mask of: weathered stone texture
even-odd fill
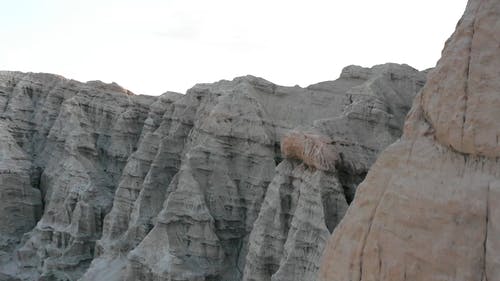
[[[355,280],[412,280],[419,281],[455,280],[471,281],[500,280],[498,251],[499,247],[499,231],[497,225],[499,210],[500,166],[498,162],[500,147],[498,141],[499,131],[500,77],[500,51],[498,44],[500,37],[500,0],[470,0],[455,32],[447,42],[442,57],[437,66],[429,75],[429,81],[415,101],[406,123],[403,138],[382,153],[359,188],[354,201],[329,241],[323,260],[319,280],[326,281]]]
[[[0,208],[0,273],[26,280],[225,280],[299,280],[315,278],[326,239],[342,217],[358,183],[362,180],[380,150],[400,136],[403,119],[413,98],[425,81],[425,74],[405,65],[388,64],[369,68],[347,66],[339,79],[312,85],[307,88],[278,86],[263,79],[249,76],[208,84],[198,84],[185,95],[168,92],[158,97],[134,95],[116,84],[106,84],[98,81],[83,83],[48,74],[0,72],[0,195],[5,202]]]

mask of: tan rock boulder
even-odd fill
[[[477,1],[470,1],[456,31],[449,40],[437,67],[430,76],[430,80],[422,94],[421,104],[427,120],[436,131],[435,135],[439,142],[463,153],[492,157],[500,157],[499,139],[500,131],[500,100],[499,96],[500,84],[500,54],[498,42],[500,41],[500,22],[499,18],[500,8],[498,1]]]
[[[370,280],[423,280],[427,281],[442,280],[482,281],[500,280],[500,239],[500,230],[496,224],[500,211],[500,167],[498,160],[500,149],[498,143],[500,112],[500,49],[498,45],[500,34],[500,0],[470,0],[464,15],[452,37],[448,40],[437,68],[430,73],[429,81],[415,101],[405,125],[405,131],[401,140],[391,146],[380,156],[357,191],[354,201],[328,243],[322,262],[319,279],[323,281]]]

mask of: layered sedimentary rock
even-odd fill
[[[102,234],[102,219],[109,211],[112,205],[116,185],[129,156],[136,148],[149,107],[155,98],[133,95],[115,84],[104,84],[100,82],[91,82],[84,84],[53,75],[43,74],[26,74],[14,72],[0,72],[0,86],[2,153],[2,221],[2,238],[17,243],[22,236],[21,244],[16,247],[14,255],[4,254],[1,266],[3,272],[33,281],[39,277],[65,280],[78,278],[87,268],[94,255],[94,243]],[[6,246],[11,249],[15,246],[11,243]]]
[[[40,217],[42,212],[42,204],[40,191],[32,187],[30,180],[30,174],[31,164],[27,155],[18,145],[13,137],[8,131],[7,127],[4,123],[0,123],[0,180],[2,187],[0,190],[0,197],[2,201],[0,208],[0,250],[5,253],[13,250],[13,246],[20,242],[20,237],[33,228]]]
[[[400,136],[403,119],[412,99],[424,83],[425,74],[405,65],[386,64],[370,68],[347,66],[338,80],[320,83],[307,88],[278,86],[263,79],[250,76],[209,84],[198,84],[185,95],[168,92],[158,97],[136,96],[117,85],[98,82],[81,83],[54,75],[0,72],[0,145],[1,197],[9,203],[0,207],[1,243],[0,272],[25,280],[238,280],[262,277],[275,280],[299,280],[316,275],[318,261],[325,240],[343,215],[356,187],[380,150]],[[259,263],[270,254],[259,250],[262,231],[269,232],[269,241],[279,249],[267,263]],[[276,231],[269,228],[268,214],[272,214],[279,223]],[[295,257],[307,248],[314,249],[300,260]],[[279,211],[273,200],[282,202]],[[311,256],[311,265],[304,265]]]
[[[327,240],[331,233],[345,213],[353,197],[356,186],[361,181],[381,150],[396,140],[400,135],[404,116],[413,97],[411,89],[417,90],[423,81],[418,74],[411,70],[392,65],[383,65],[370,70],[354,67],[346,68],[341,77],[367,77],[362,85],[349,89],[349,103],[341,114],[332,118],[324,118],[316,121],[309,127],[301,127],[289,133],[282,139],[281,145],[282,155],[286,158],[277,167],[276,174],[268,188],[260,214],[255,223],[250,239],[249,252],[243,280],[262,281],[291,281],[316,280],[322,253]]]
[[[454,33],[447,42],[438,65],[429,75],[429,81],[416,99],[406,122],[402,139],[387,149],[378,159],[359,188],[354,201],[343,220],[334,232],[323,258],[320,280],[327,281],[352,280],[465,280],[469,281],[500,280],[499,230],[496,224],[499,218],[500,172],[499,158],[500,112],[500,50],[498,46],[500,39],[500,0],[470,0],[465,12]]]

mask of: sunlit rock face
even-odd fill
[[[359,187],[354,201],[329,241],[322,263],[319,281],[354,280],[465,280],[470,281],[499,280],[499,230],[496,224],[499,218],[500,182],[499,147],[500,121],[500,51],[498,43],[500,39],[500,0],[470,0],[455,32],[447,42],[438,65],[429,75],[429,81],[416,99],[406,122],[402,139],[383,152],[371,169],[365,180]]]
[[[344,214],[357,186],[380,151],[401,135],[403,120],[415,95],[425,83],[425,74],[405,65],[387,64],[368,68],[352,66],[345,68],[340,78],[303,88],[278,86],[263,79],[250,76],[209,84],[198,84],[185,95],[169,92],[157,97],[135,95],[117,85],[98,82],[81,83],[55,75],[11,72],[0,72],[0,195],[3,201],[0,211],[0,277],[28,280],[272,280],[308,280],[317,274],[319,261],[326,239]]]

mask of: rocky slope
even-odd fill
[[[470,0],[464,14],[451,38],[447,41],[442,57],[437,66],[429,75],[429,81],[415,101],[406,123],[403,138],[382,153],[359,188],[353,203],[329,242],[322,264],[320,279],[324,281],[353,280],[463,280],[471,281],[500,280],[498,251],[500,244],[497,222],[500,214],[500,166],[498,160],[500,156],[500,109],[500,51],[498,43],[500,39],[500,0]]]
[[[259,78],[248,76],[210,84],[198,84],[185,95],[170,92],[158,97],[136,96],[117,85],[98,82],[82,83],[53,75],[0,72],[0,169],[2,205],[0,211],[0,279],[10,276],[25,280],[304,280],[315,276],[325,241],[344,213],[357,185],[382,149],[400,136],[403,119],[414,96],[424,84],[425,74],[404,65],[386,64],[367,69],[353,66],[345,68],[339,79],[313,85],[307,88],[278,86]]]
[[[255,223],[250,238],[249,252],[243,280],[264,281],[291,281],[316,280],[320,260],[326,241],[344,214],[354,195],[355,188],[364,177],[380,151],[400,136],[403,120],[413,96],[405,94],[413,85],[412,71],[395,70],[393,65],[375,67],[374,72],[386,74],[372,76],[362,86],[349,89],[350,100],[343,113],[335,117],[316,120],[311,126],[298,128],[287,134],[281,141],[281,149],[285,159],[279,164],[274,177],[268,188],[260,214]],[[346,68],[341,76],[359,75],[361,69],[353,68]]]

